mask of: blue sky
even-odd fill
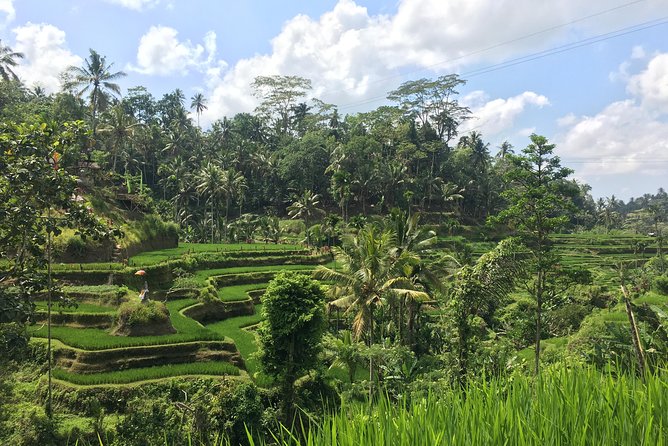
[[[209,108],[202,118],[203,124],[242,111],[252,111],[256,103],[248,86],[256,75],[299,75],[313,79],[314,96],[340,106],[342,114],[369,110],[385,103],[385,94],[407,80],[456,72],[469,81],[460,91],[460,100],[471,107],[476,116],[462,130],[480,130],[493,151],[505,139],[521,149],[532,131],[549,137],[565,163],[576,170],[576,177],[592,185],[595,197],[615,195],[625,199],[668,186],[668,6],[668,0],[424,0],[325,0],[239,1],[189,0],[0,0],[0,39],[26,56],[18,71],[23,80],[55,92],[59,87],[58,73],[70,65],[79,65],[92,47],[129,75],[120,82],[124,88],[144,84],[156,97],[180,87],[188,98],[200,91],[208,98]]]

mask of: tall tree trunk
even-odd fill
[[[538,377],[540,369],[540,360],[541,344],[540,346],[542,331],[542,312],[544,276],[544,272],[541,270],[538,271],[538,282],[536,286],[536,321],[535,344],[535,355],[534,374]]]
[[[294,334],[293,332],[288,351],[288,363],[286,372],[282,387],[283,398],[282,401],[282,408],[283,416],[285,417],[284,422],[286,426],[291,427],[294,420],[294,383],[296,379],[294,368],[294,351],[295,345]]]
[[[638,363],[638,368],[643,380],[645,376],[646,366],[646,361],[634,314],[632,308],[628,291],[623,283],[621,289],[624,299],[626,311],[630,326],[630,331]]]

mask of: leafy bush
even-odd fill
[[[0,356],[1,358],[10,360],[19,358],[23,356],[28,346],[28,336],[24,326],[22,324],[14,323],[4,323],[0,325]]]
[[[191,275],[187,275],[183,276],[180,276],[175,279],[170,289],[184,289],[188,288],[195,289],[200,288],[202,285],[201,281],[197,279]]]
[[[668,276],[662,275],[664,276],[658,276],[653,279],[652,284],[652,288],[657,292],[663,295],[668,295]]]
[[[133,329],[140,327],[154,326],[169,323],[169,312],[164,303],[155,301],[141,302],[135,301],[131,301],[122,304],[119,308],[116,323],[115,333],[125,333]]]
[[[553,336],[565,336],[577,330],[584,319],[590,312],[588,308],[579,304],[568,304],[547,313],[546,316],[546,327],[549,333]]]
[[[245,444],[247,439],[246,430],[255,434],[260,430],[262,417],[264,409],[257,387],[253,384],[249,383],[243,383],[226,392],[221,392],[216,404],[210,409],[213,423],[228,436],[231,444]]]
[[[14,425],[14,433],[9,439],[8,443],[17,446],[51,445],[60,443],[57,437],[58,424],[55,420],[47,417],[42,410],[32,406],[27,413],[19,413]]]
[[[296,236],[300,234],[305,230],[305,226],[302,220],[281,220],[279,225],[280,231],[284,234],[288,234]]]

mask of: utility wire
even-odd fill
[[[660,18],[594,36],[574,42],[549,49],[537,52],[501,63],[491,65],[464,73],[461,76],[472,77],[506,68],[512,66],[572,50],[585,46],[623,36],[666,24],[668,23],[668,15]],[[338,107],[340,110],[373,103],[381,100],[385,100],[387,96],[378,96],[342,105]],[[485,50],[479,50],[479,51],[458,57],[454,60],[469,56]],[[389,78],[374,81],[374,83],[385,81],[398,76],[394,76]],[[446,61],[431,66],[441,65],[451,61]],[[519,38],[508,42],[509,43],[523,39]],[[488,49],[500,46],[506,43],[502,43]],[[423,71],[429,68],[429,67],[415,71]],[[405,73],[400,76],[405,76]]]
[[[441,65],[448,64],[468,57],[486,52],[506,45],[524,40],[584,21],[596,17],[647,1],[648,0],[635,0],[623,4],[600,11],[586,16],[580,17],[571,21],[556,25],[508,40],[455,57],[428,65],[424,67],[371,81],[370,84],[377,84],[390,80],[407,76],[413,74],[423,72]],[[329,90],[332,92],[353,91],[352,87],[339,89]]]
[[[637,32],[668,23],[668,16],[646,22],[637,25],[606,33],[571,43],[562,45],[551,49],[538,52],[532,54],[482,68],[464,73],[461,75],[469,78],[506,68],[512,66],[568,51],[592,44],[597,43]]]

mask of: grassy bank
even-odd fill
[[[546,371],[539,381],[525,375],[474,384],[466,390],[452,389],[429,392],[426,396],[395,404],[382,399],[370,409],[366,404],[356,404],[345,406],[335,414],[314,425],[304,441],[298,442],[285,433],[275,432],[279,444],[360,446],[373,445],[518,445],[546,446],[555,445],[628,445],[661,446],[668,444],[668,373],[664,371],[648,378],[646,382],[634,376],[624,375],[617,377],[590,369],[561,369],[557,371]],[[259,444],[276,444],[268,440]]]

